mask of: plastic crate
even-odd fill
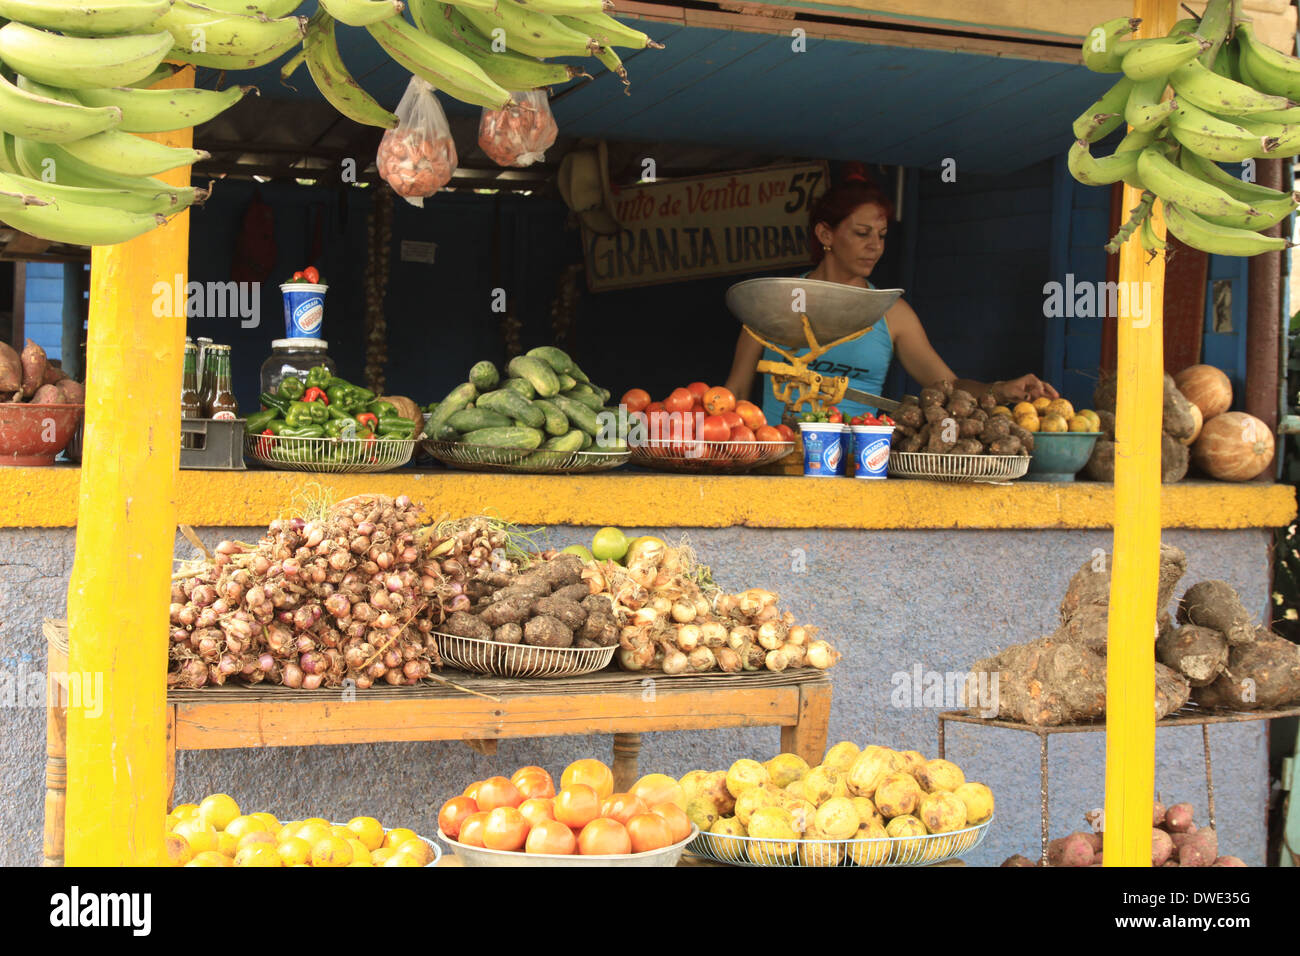
[[[183,419],[181,423],[182,437],[190,436],[193,447],[182,447],[180,451],[180,468],[190,470],[245,470],[243,447],[245,420]]]

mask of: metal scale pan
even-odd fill
[[[794,277],[766,277],[743,281],[730,287],[726,294],[726,306],[745,326],[769,341],[786,348],[807,348],[800,311],[792,308],[796,289],[804,293],[804,310],[818,343],[825,345],[874,325],[903,294],[903,289],[867,289],[819,280]]]

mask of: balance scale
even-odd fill
[[[786,406],[786,415],[796,419],[803,410],[822,412],[846,398],[890,412],[898,410],[899,402],[848,387],[848,377],[824,376],[809,367],[830,349],[868,333],[903,293],[902,289],[870,289],[805,278],[775,277],[746,280],[730,287],[726,294],[726,305],[741,322],[746,332],[760,343],[784,357],[786,362],[760,360],[756,371],[770,375],[774,396]],[[794,355],[793,350],[808,347],[807,355]]]

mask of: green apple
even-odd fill
[[[597,560],[621,560],[628,551],[629,542],[623,531],[615,527],[606,527],[599,530],[593,537],[591,552]]]
[[[584,563],[595,561],[593,554],[585,545],[575,544],[562,549],[560,553],[574,554],[580,557]]]

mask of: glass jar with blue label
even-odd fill
[[[333,374],[337,371],[335,362],[327,355],[328,343],[323,339],[300,338],[273,340],[271,356],[261,365],[261,391],[277,392],[284,378],[291,375],[305,380],[308,372],[314,366],[325,365]]]

